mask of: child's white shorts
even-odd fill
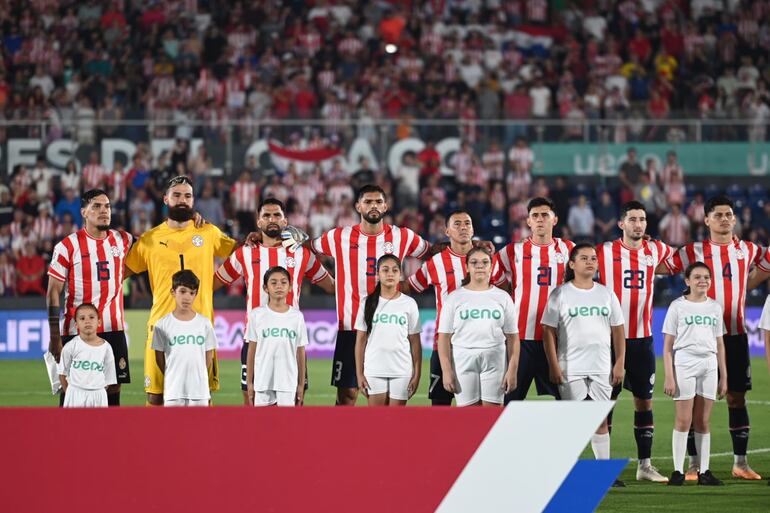
[[[187,399],[181,398],[179,399],[164,399],[164,406],[169,406],[173,407],[182,406],[195,406],[200,407],[209,405],[209,399]]]
[[[370,395],[383,394],[388,393],[390,398],[396,400],[408,400],[408,387],[411,377],[377,377],[366,375],[366,379],[369,385],[368,391]]]
[[[692,399],[697,395],[709,400],[716,400],[718,384],[718,373],[715,358],[713,362],[708,359],[694,365],[684,366],[680,366],[674,365],[675,372],[676,388],[673,400],[687,400]]]
[[[454,396],[458,407],[471,405],[482,401],[492,403],[502,404],[504,394],[502,384],[506,368],[506,346],[502,344],[498,347],[490,348],[468,348],[452,346],[453,361],[457,378],[458,391]]]
[[[608,375],[589,375],[587,376],[564,376],[565,381],[558,386],[561,400],[574,400],[581,401],[587,398],[597,401],[606,401],[610,400],[612,389]]]
[[[273,405],[284,406],[295,406],[296,392],[288,392],[268,390],[266,391],[256,391],[254,403],[255,406],[269,406]]]
[[[106,407],[108,406],[106,389],[102,388],[98,389],[84,389],[70,384],[66,391],[64,399],[63,407]]]

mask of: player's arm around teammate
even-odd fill
[[[445,390],[456,394],[456,405],[461,406],[481,405],[488,406],[500,406],[503,402],[503,395],[516,387],[516,369],[518,362],[519,342],[514,303],[509,295],[490,284],[492,264],[492,255],[484,248],[478,247],[472,249],[466,256],[468,273],[463,282],[463,286],[448,296],[438,329],[439,335],[438,346]]]
[[[422,361],[419,312],[416,302],[410,297],[400,292],[401,264],[397,257],[387,253],[378,259],[376,267],[378,282],[374,290],[364,301],[356,322],[356,343],[355,352],[357,377],[359,388],[371,406],[403,406],[413,396],[419,385]]]
[[[695,431],[695,442],[700,461],[698,484],[714,486],[723,484],[709,471],[710,447],[710,417],[715,399],[724,397],[727,391],[727,372],[725,358],[723,313],[720,305],[706,296],[712,281],[710,269],[703,263],[697,262],[689,265],[685,272],[686,289],[684,295],[670,304],[663,326],[665,379],[664,392],[675,400],[675,422],[672,438],[674,469],[668,485],[680,486],[685,482],[684,461],[689,428],[693,424]]]

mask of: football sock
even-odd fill
[[[120,392],[115,392],[117,393],[108,393],[107,396],[108,406],[120,406]]]
[[[607,416],[607,420],[608,434],[611,434],[612,430],[612,422],[614,410],[614,407],[609,413]]]
[[[600,460],[605,460],[609,459],[610,455],[610,436],[608,432],[604,434],[594,434],[591,440],[591,444],[595,459]]]
[[[710,433],[701,433],[695,432],[695,441],[698,453],[700,457],[700,473],[703,473],[709,470],[710,456]]]
[[[643,412],[635,412],[634,417],[634,434],[637,446],[638,460],[650,459],[653,440],[654,429],[653,420],[653,411],[645,411]]]
[[[684,458],[688,442],[688,432],[673,430],[672,441],[672,452],[673,456],[674,470],[679,472],[684,473]]]
[[[728,408],[729,418],[729,427],[732,440],[734,454],[738,456],[746,456],[749,437],[749,419],[747,410],[744,406],[743,408]]]
[[[687,452],[689,455],[689,460],[690,466],[697,465],[699,464],[699,460],[695,443],[694,436],[694,430],[691,426],[688,433],[687,444]]]

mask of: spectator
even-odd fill
[[[207,180],[201,192],[200,198],[196,200],[195,207],[197,211],[207,222],[220,227],[225,226],[226,218],[222,203],[213,196],[213,183]],[[253,210],[251,216],[253,218],[255,214]]]
[[[608,190],[604,190],[601,194],[599,203],[595,209],[596,236],[599,241],[607,241],[615,239],[618,234],[617,226],[618,218],[617,208],[613,202],[613,198]]]
[[[34,242],[31,241],[25,244],[21,254],[16,263],[16,271],[17,275],[16,290],[19,295],[45,295],[45,291],[43,287],[43,277],[46,271],[46,263],[42,256],[37,253],[37,249]]]
[[[573,235],[577,239],[590,241],[594,238],[594,232],[595,218],[592,210],[585,195],[580,195],[576,204],[570,207],[568,217],[568,226]]]
[[[422,185],[427,178],[431,176],[440,176],[440,164],[441,160],[440,155],[435,148],[435,142],[431,140],[428,140],[424,149],[418,153],[417,158],[421,165],[420,174],[420,184]]]
[[[660,222],[659,229],[660,236],[663,241],[673,247],[681,247],[690,241],[690,222],[687,217],[681,211],[681,206],[678,204],[672,204],[670,212],[663,216]]]
[[[248,233],[252,232],[256,230],[256,221],[255,216],[259,203],[259,190],[258,185],[253,179],[249,171],[243,170],[240,175],[239,178],[231,187],[232,208],[239,223],[240,228]],[[210,192],[213,198],[213,185]]]
[[[83,169],[83,186],[85,191],[98,188],[104,188],[107,180],[108,172],[100,162],[98,153],[95,151],[91,151],[89,157],[89,162]]]
[[[76,194],[75,190],[71,188],[64,189],[64,195],[57,203],[54,212],[56,217],[59,222],[62,222],[64,214],[69,214],[76,226],[81,227],[82,225],[82,218],[80,210],[80,199]]]
[[[618,177],[621,183],[620,198],[620,203],[624,204],[634,199],[634,192],[640,182],[643,171],[641,166],[637,161],[637,153],[635,148],[631,147],[627,151],[626,159],[620,167]]]
[[[0,251],[0,297],[11,297],[16,295],[16,269],[12,261],[11,254],[6,250]]]
[[[60,176],[60,180],[61,190],[71,189],[75,191],[81,191],[81,178],[77,168],[77,164],[74,159],[70,159],[67,163],[63,172]]]

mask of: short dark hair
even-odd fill
[[[446,218],[446,224],[448,227],[451,218],[456,215],[467,215],[472,218],[472,217],[468,211],[463,209],[457,209],[452,211],[451,211],[447,217]]]
[[[178,287],[183,286],[191,290],[197,291],[200,285],[200,281],[193,271],[188,269],[184,269],[176,272],[172,277],[172,290],[176,290]]]
[[[74,315],[77,319],[77,315],[80,310],[85,309],[92,309],[97,313],[97,317],[99,315],[99,311],[97,307],[91,303],[81,303],[75,310]]]
[[[382,194],[383,198],[387,198],[385,191],[379,185],[373,184],[367,184],[360,187],[357,193],[356,202],[360,201],[363,196],[368,193],[378,193]]]
[[[286,210],[284,203],[278,199],[273,197],[269,197],[261,201],[261,202],[257,211],[259,213],[265,205],[278,205],[285,216]]]
[[[729,206],[734,211],[734,203],[730,198],[725,195],[718,195],[708,199],[705,204],[704,209],[706,217],[718,206]]]
[[[109,198],[108,194],[104,190],[100,189],[92,189],[85,192],[81,197],[80,205],[82,209],[83,208],[87,207],[90,202],[96,197],[103,195],[107,196]]]
[[[281,266],[273,266],[266,271],[263,280],[263,287],[267,287],[268,282],[271,276],[276,273],[284,274],[289,281],[291,281],[291,276],[287,269]]]
[[[528,202],[527,209],[528,215],[532,209],[538,207],[545,206],[549,207],[552,212],[556,213],[556,209],[555,205],[551,199],[543,197],[535,197]]]
[[[641,202],[634,200],[625,203],[621,206],[620,213],[620,219],[624,219],[630,210],[643,210],[646,215],[646,210],[644,206]]]

